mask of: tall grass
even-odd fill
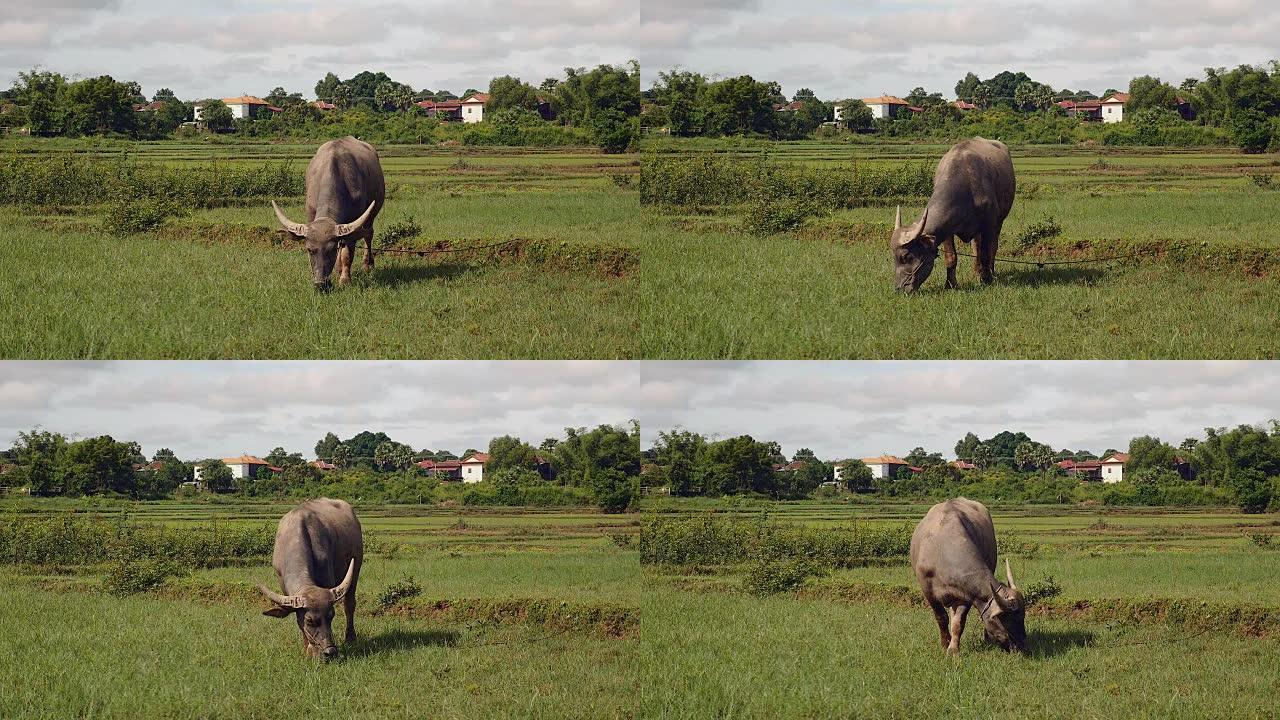
[[[264,558],[270,555],[274,541],[274,529],[268,525],[224,527],[215,526],[174,528],[153,524],[132,524],[123,520],[108,520],[69,516],[46,518],[12,515],[0,522],[0,563],[47,565],[78,565],[95,564],[119,558],[159,560],[190,568],[212,567],[237,559]]]
[[[932,191],[934,167],[926,162],[885,166],[809,167],[793,164],[778,164],[761,157],[745,159],[708,154],[685,157],[650,154],[643,159],[640,177],[641,202],[647,204],[677,206],[702,206],[733,205],[763,196],[772,199],[800,199],[823,210],[857,207],[872,198],[927,197]]]
[[[905,558],[909,547],[911,529],[907,526],[857,526],[845,528],[818,528],[770,522],[766,519],[746,520],[709,516],[689,518],[662,516],[647,517],[641,529],[640,554],[642,563],[665,565],[711,564],[730,564],[761,556],[777,559],[798,558],[828,567],[849,567],[862,564],[868,559]]]
[[[276,198],[300,196],[306,190],[302,169],[286,163],[235,165],[213,163],[204,167],[172,167],[157,163],[143,163],[124,155],[112,159],[73,154],[58,156],[35,156],[12,154],[0,159],[0,203],[23,205],[86,205],[124,199],[132,200],[143,199],[161,200],[186,207],[216,207],[232,200],[252,198]]]

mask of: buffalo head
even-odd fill
[[[998,645],[1007,651],[1026,652],[1025,612],[1026,606],[1024,596],[1015,585],[1007,557],[1005,563],[1008,582],[1008,587],[1002,585],[992,578],[991,585],[992,598],[982,610],[982,618],[984,626],[984,637],[988,642]]]
[[[377,201],[372,202],[363,214],[353,222],[340,224],[327,217],[318,217],[309,223],[296,223],[288,219],[273,200],[272,205],[278,220],[285,230],[294,237],[303,241],[309,254],[313,275],[313,283],[317,290],[327,290],[331,284],[329,279],[338,256],[341,239],[354,233],[363,227],[373,211]]]
[[[333,637],[332,622],[335,616],[334,605],[346,595],[353,581],[356,561],[352,559],[344,578],[336,588],[306,587],[297,594],[287,596],[276,593],[262,585],[258,585],[259,591],[273,603],[273,607],[262,613],[270,617],[283,618],[294,614],[303,637],[307,657],[330,660],[336,657],[338,651]]]
[[[935,236],[925,235],[925,225],[929,210],[927,206],[918,220],[910,226],[903,228],[902,223],[902,214],[900,205],[897,209],[891,244],[895,267],[895,285],[899,292],[913,292],[919,288],[929,276],[939,252]]]

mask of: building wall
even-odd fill
[[[1102,116],[1104,123],[1118,123],[1123,121],[1123,117],[1124,105],[1116,103],[1103,106]]]
[[[465,104],[462,109],[462,118],[464,123],[478,123],[483,121],[483,104],[478,103],[472,104]]]
[[[872,474],[873,479],[879,480],[888,477],[888,470],[890,466],[886,464],[868,464]]]
[[[462,468],[462,479],[464,483],[480,483],[483,479],[483,464],[478,463],[472,464],[464,464]]]
[[[867,106],[870,108],[875,119],[884,119],[890,116],[890,111],[891,105],[883,104],[871,104]]]
[[[1102,480],[1106,483],[1117,483],[1123,481],[1123,464],[1117,463],[1112,464],[1104,464],[1102,470]]]

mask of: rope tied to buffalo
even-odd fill
[[[1070,260],[1053,261],[1045,260],[1025,260],[1003,257],[997,257],[995,261],[1010,264],[1034,265],[1039,269],[1043,269],[1049,266],[1071,265],[1097,263],[1166,253],[1193,247],[1206,247],[1208,242],[1202,241],[1200,242],[1188,242],[1166,247],[1156,247],[1137,250],[1132,252],[1101,257]],[[956,252],[959,257],[977,258],[975,254]]]

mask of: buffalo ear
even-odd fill
[[[295,612],[296,610],[278,605],[274,605],[274,606],[264,611],[263,610],[263,615],[276,618],[284,618],[289,616]]]

